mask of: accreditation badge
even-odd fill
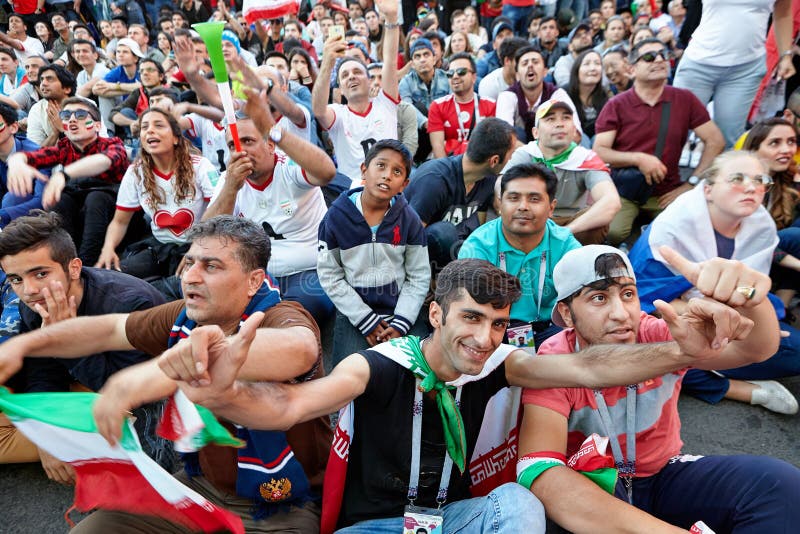
[[[429,508],[407,505],[405,508],[404,519],[403,534],[443,534],[443,517],[440,510],[433,508]]]

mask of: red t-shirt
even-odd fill
[[[650,106],[640,99],[633,88],[616,95],[602,109],[595,124],[596,133],[617,131],[612,148],[617,151],[655,153],[663,102],[671,101],[669,124],[664,150],[661,159],[667,168],[666,178],[654,188],[654,195],[662,195],[680,186],[679,165],[680,154],[688,136],[688,131],[702,125],[711,120],[705,106],[688,90],[665,85],[661,100],[654,106]]]
[[[478,121],[484,117],[494,117],[496,104],[494,100],[487,98],[479,98],[478,113],[475,113],[475,98],[467,103],[456,103],[453,94],[449,94],[432,102],[429,109],[427,133],[443,131],[445,136],[445,150],[448,155],[459,155],[465,152],[473,124],[473,120]],[[461,118],[461,123],[458,122],[457,107],[460,112]]]
[[[34,14],[38,6],[37,0],[12,0],[13,12],[18,14],[25,15]]]
[[[640,383],[637,391],[636,406],[636,477],[650,476],[660,471],[670,458],[680,453],[683,443],[680,437],[680,422],[677,405],[684,369]],[[604,426],[597,411],[597,403],[593,390],[588,388],[555,388],[543,390],[524,389],[522,403],[548,408],[568,418],[567,458],[577,452],[585,439],[594,432],[605,437]],[[626,386],[601,389],[613,421],[613,430],[617,435],[623,455],[627,458],[626,421]],[[672,337],[664,321],[641,312],[641,320],[636,343],[653,343],[671,341]],[[573,329],[566,329],[547,340],[538,350],[538,354],[550,357],[574,352],[576,335]],[[611,454],[610,446],[606,453]]]

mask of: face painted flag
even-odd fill
[[[0,410],[6,414],[15,426],[40,448],[72,466],[76,473],[74,505],[79,511],[86,512],[96,508],[157,516],[194,530],[205,532],[229,531],[238,534],[245,532],[239,516],[216,506],[178,481],[144,453],[130,421],[126,421],[119,444],[112,447],[97,431],[92,413],[92,406],[98,395],[94,393],[46,393],[12,394],[0,388]],[[213,442],[223,445],[234,445],[240,443],[228,433],[206,410],[192,406],[199,421],[189,421],[184,427],[193,431],[184,435],[190,445],[196,447]]]
[[[248,24],[257,23],[258,20],[263,19],[269,20],[282,17],[289,14],[295,14],[299,12],[300,0],[244,0],[243,7],[243,13]]]

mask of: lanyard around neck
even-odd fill
[[[543,291],[546,277],[547,257],[547,252],[546,250],[541,253],[540,260],[538,282],[538,288],[537,311],[536,319],[539,320],[543,295]],[[505,251],[498,254],[498,266],[502,271],[507,272],[506,257]]]
[[[479,97],[475,95],[472,101],[474,106],[473,109],[471,126],[468,133],[461,116],[461,109],[459,103],[453,97],[459,128],[460,136],[462,141],[468,141],[472,130],[481,119],[479,105]]]
[[[420,387],[421,383],[421,379],[417,377],[415,384],[415,393],[413,406],[412,439],[412,453],[409,486],[407,495],[409,502],[413,505],[414,501],[418,495],[422,430],[423,393]],[[445,458],[436,501],[439,506],[446,502],[449,482],[453,461],[449,454],[445,451]],[[462,389],[460,385],[456,391],[455,401],[457,405],[460,405]]]

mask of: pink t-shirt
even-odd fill
[[[636,401],[636,477],[650,476],[660,471],[670,458],[680,453],[683,443],[680,437],[680,420],[676,406],[685,369],[642,382],[638,387]],[[578,451],[582,442],[593,432],[605,437],[604,426],[598,412],[596,399],[593,390],[588,388],[555,388],[543,390],[524,389],[522,403],[548,408],[568,418],[567,458]],[[623,454],[627,460],[626,433],[626,415],[627,411],[626,388],[622,386],[601,389],[613,423],[613,431],[617,434]],[[641,319],[636,343],[653,343],[671,341],[672,337],[664,321],[641,312]],[[576,335],[573,329],[566,329],[546,341],[538,350],[538,355],[556,355],[574,352]]]

